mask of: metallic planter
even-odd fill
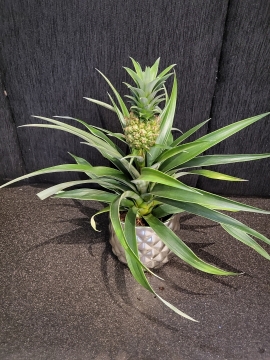
[[[169,261],[173,254],[171,251],[162,241],[152,229],[153,228],[145,226],[136,227],[136,234],[140,259],[143,264],[149,268],[157,269]],[[110,232],[110,237],[109,241],[112,246],[112,251],[118,258],[122,262],[126,264],[127,263],[125,255],[125,252],[116,235],[110,222],[109,226]],[[179,215],[175,215],[163,224],[167,225],[171,230],[175,231],[179,230],[180,226],[179,221]]]

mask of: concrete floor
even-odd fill
[[[43,185],[2,189],[0,193],[1,281],[1,339],[0,360],[108,360],[158,359],[183,360],[233,359],[242,360],[270,359],[270,263],[255,252],[229,236],[218,226],[210,221],[189,215],[182,214],[180,235],[200,257],[225,269],[241,271],[246,274],[235,277],[221,277],[204,274],[186,265],[179,259],[175,258],[157,272],[166,282],[148,276],[151,283],[159,294],[185,312],[200,322],[194,323],[176,315],[151,294],[140,287],[133,279],[128,269],[115,258],[108,243],[108,220],[106,215],[99,217],[100,233],[92,231],[88,218],[102,207],[96,202],[83,202],[61,199],[49,199],[42,202],[34,195],[43,188]],[[269,215],[240,213],[234,216],[270,238]],[[237,200],[259,207],[270,210],[270,199],[242,199]],[[270,251],[270,247],[262,245]]]

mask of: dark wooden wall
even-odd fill
[[[212,104],[211,113],[212,120],[209,127],[209,132],[240,119],[269,111],[270,105],[270,1],[231,1],[228,9],[216,86]],[[214,191],[218,193],[266,196],[270,196],[270,162],[268,158],[258,161],[218,166],[213,169],[243,178],[250,181],[234,183],[206,180],[201,177],[196,185],[208,191]],[[211,149],[208,153],[270,153],[270,115],[256,124],[247,128]]]
[[[123,95],[124,88],[122,84],[127,78],[122,66],[130,66],[129,55],[145,65],[152,64],[157,57],[161,56],[161,67],[177,62],[177,75],[179,82],[178,104],[175,126],[185,130],[210,117],[212,122],[197,134],[201,135],[223,125],[269,110],[269,26],[270,6],[268,1],[190,0],[174,1],[160,0],[137,1],[129,0],[76,1],[52,0],[31,2],[23,0],[14,0],[10,2],[0,2],[1,30],[2,41],[0,62],[2,85],[0,100],[1,121],[0,126],[1,137],[0,150],[0,183],[19,175],[45,167],[72,161],[67,151],[86,158],[94,165],[106,163],[95,150],[81,144],[79,139],[71,135],[47,129],[16,128],[20,125],[33,122],[32,114],[45,116],[68,115],[83,119],[92,124],[116,131],[120,129],[117,118],[111,113],[84,100],[83,96],[106,100],[108,87],[95,70],[96,67],[106,74]],[[228,185],[214,181],[193,178],[192,183],[206,190],[227,194],[266,195],[270,194],[269,161],[262,160],[234,166],[222,165],[218,170],[249,179],[250,183]],[[263,120],[215,148],[215,153],[253,153],[270,152],[269,135],[269,120]],[[79,179],[82,175],[64,173],[45,175],[33,181],[56,182]]]

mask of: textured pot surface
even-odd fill
[[[137,240],[140,259],[143,264],[149,268],[158,268],[168,262],[173,255],[171,251],[163,242],[152,229],[151,227],[144,226],[136,227],[136,236]],[[122,262],[126,264],[127,263],[126,259],[125,252],[116,235],[110,222],[109,226],[110,232],[110,238],[109,240],[112,246],[112,251],[118,258]],[[175,231],[179,230],[180,226],[179,221],[179,216],[175,215],[165,222],[165,225],[169,227],[171,230]]]

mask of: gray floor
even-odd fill
[[[183,311],[197,319],[200,323],[193,323],[173,313],[133,280],[127,268],[119,262],[112,253],[108,243],[107,216],[99,216],[100,234],[92,230],[88,219],[101,206],[97,203],[83,202],[60,199],[49,199],[42,202],[34,195],[41,189],[40,185],[2,189],[0,195],[1,271],[1,359],[53,360],[64,359],[92,360],[162,359],[179,360],[230,359],[270,359],[270,263],[252,250],[232,238],[212,222],[194,216],[182,215],[180,235],[200,257],[225,269],[241,271],[246,274],[235,277],[220,277],[208,275],[192,269],[175,258],[157,273],[167,281],[162,282],[150,276],[150,281],[159,294]],[[269,216],[260,214],[238,213],[235,217],[270,237]],[[270,210],[270,199],[239,199],[249,204]]]

